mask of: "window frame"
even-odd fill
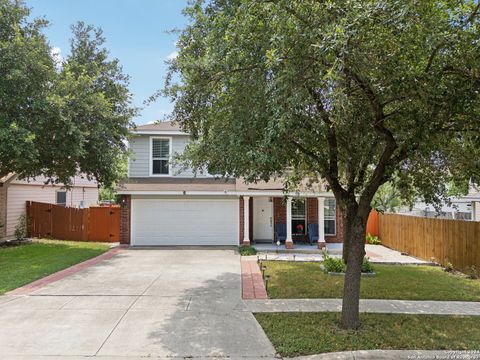
[[[67,207],[68,198],[67,195],[67,190],[58,190],[55,192],[56,202],[55,200],[55,205],[66,207]],[[60,193],[64,193],[65,195],[65,203],[59,203],[58,200],[58,194]]]
[[[292,224],[291,223],[292,229],[292,233],[293,235],[297,235],[300,233],[297,233],[295,227],[294,229],[293,222],[296,221],[302,221],[303,219],[304,230],[303,228],[303,232],[302,236],[307,234],[307,218],[308,220],[307,211],[307,199],[305,198],[295,198],[293,199],[292,200],[292,214],[291,218]],[[295,217],[293,213],[293,206],[294,202],[298,202],[299,201],[303,201],[304,211],[303,217],[302,218],[298,217]]]
[[[154,177],[167,177],[171,176],[171,171],[172,171],[171,167],[172,149],[172,137],[160,136],[151,136],[149,142],[149,176]],[[169,151],[168,158],[154,158],[153,155],[153,141],[157,139],[164,140],[168,140],[169,142]],[[167,160],[168,162],[168,174],[157,174],[153,173],[153,161],[156,160]]]
[[[324,235],[327,236],[336,236],[337,234],[337,221],[336,217],[337,213],[337,208],[336,199],[334,198],[326,198],[324,201]],[[326,209],[327,207],[327,201],[333,201],[334,205],[334,214],[333,216],[327,215]],[[333,220],[334,222],[334,229],[335,229],[334,233],[327,233],[325,230],[326,225],[325,227],[327,221],[331,221]]]

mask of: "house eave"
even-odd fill
[[[189,134],[185,132],[181,131],[164,131],[160,130],[156,131],[152,130],[141,130],[133,131],[132,129],[131,134],[136,135],[180,135],[189,136]]]
[[[159,191],[137,190],[120,190],[116,192],[120,195],[147,196],[237,196],[235,197],[244,196],[260,196],[277,197],[281,196],[300,197],[319,197],[332,198],[335,196],[330,192],[297,192],[285,193],[282,191],[230,191],[226,190],[222,191],[196,191],[192,190],[186,191]]]

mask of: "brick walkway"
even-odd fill
[[[120,247],[115,247],[104,253],[98,256],[59,271],[50,275],[28,284],[10,291],[5,295],[26,295],[31,293],[49,284],[62,279],[101,262],[110,259],[123,249]]]
[[[247,259],[244,257],[241,258],[242,286],[242,299],[268,299],[267,293],[264,284],[261,272],[257,263],[255,259]]]

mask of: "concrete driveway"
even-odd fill
[[[150,250],[124,250],[111,259],[81,271],[71,276],[50,284],[27,296],[0,296],[0,353],[2,359],[26,359],[49,358],[74,359],[90,356],[120,359],[187,357],[246,357],[257,358],[275,356],[275,351],[259,325],[241,300],[240,258],[231,250]]]

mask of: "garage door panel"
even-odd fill
[[[238,241],[238,199],[232,199],[210,200],[186,199],[132,199],[132,245],[236,245]]]

